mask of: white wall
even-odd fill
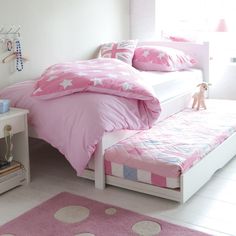
[[[156,17],[156,9],[157,7],[156,0],[130,0],[130,34],[132,39],[143,39],[141,40],[150,39],[148,40],[153,39],[156,37],[156,22],[157,24]]]
[[[236,100],[236,63],[228,63],[223,66],[223,68],[221,65],[221,68],[217,67],[213,73],[212,85],[210,89],[210,98],[223,99],[232,99]]]
[[[212,85],[210,86],[209,93],[210,98],[217,99],[236,99],[236,63],[232,63],[231,60],[232,57],[236,57],[236,48],[235,44],[236,38],[236,34],[228,32],[227,33],[221,32],[213,33],[211,37],[209,37],[210,43],[210,52],[212,59],[210,65],[210,82]]]
[[[23,72],[15,72],[13,63],[4,64],[0,63],[0,83],[2,87],[17,81],[35,78],[41,74],[43,70],[51,64],[67,60],[82,59],[87,59],[93,57],[97,48],[101,43],[129,38],[129,0],[19,0],[0,0],[0,26],[7,28],[13,25],[21,25],[21,41],[24,55],[31,60],[26,64]],[[0,43],[0,60],[7,55],[5,48]]]

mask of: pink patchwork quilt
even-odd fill
[[[29,123],[34,129],[38,137],[46,141],[59,150],[67,159],[79,175],[82,173],[90,159],[96,147],[97,143],[101,140],[104,133],[116,130],[128,129],[132,130],[149,129],[158,117],[161,111],[159,102],[157,98],[153,96],[151,92],[139,84],[139,73],[129,65],[114,59],[94,59],[94,60],[71,62],[54,65],[47,69],[38,80],[19,83],[6,88],[0,91],[0,97],[12,100],[10,106],[28,109],[30,111],[29,116]]]
[[[106,161],[107,173],[117,175],[120,177],[127,176],[133,180],[137,180],[142,177],[140,170],[151,173],[149,182],[155,182],[154,176],[171,178],[175,178],[186,171],[219,145],[236,131],[236,112],[224,112],[222,106],[217,105],[215,109],[196,111],[189,109],[174,115],[163,121],[156,124],[149,130],[141,131],[133,136],[114,145],[106,150],[105,157]],[[162,183],[158,186],[167,186]],[[115,168],[119,165],[119,170]],[[112,167],[114,167],[114,173],[113,172]],[[231,105],[235,106],[235,103]]]

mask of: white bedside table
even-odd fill
[[[30,170],[29,155],[28,138],[28,134],[27,115],[28,111],[26,110],[15,108],[10,108],[9,112],[4,113],[0,115],[0,139],[4,138],[4,128],[6,125],[10,125],[13,136],[12,141],[13,139],[13,160],[20,162],[24,167],[25,173],[24,171],[24,175],[8,179],[5,181],[0,182],[0,193],[2,193],[6,191],[19,185],[26,184],[30,182]]]

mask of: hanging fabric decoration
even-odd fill
[[[6,150],[5,157],[4,157],[7,162],[11,162],[13,159],[13,155],[12,150],[13,152],[13,147],[12,136],[13,136],[11,132],[12,131],[12,127],[10,125],[6,125],[4,128],[4,135],[6,147]]]
[[[16,67],[17,71],[22,71],[23,69],[23,61],[20,42],[18,39],[15,41],[16,53],[15,51],[16,55]]]

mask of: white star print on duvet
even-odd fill
[[[100,141],[104,133],[124,129],[146,129],[150,128],[159,116],[161,110],[159,102],[157,98],[153,96],[151,92],[142,87],[138,82],[139,73],[131,68],[121,67],[115,71],[106,68],[103,64],[104,60],[91,60],[88,65],[99,65],[103,73],[92,72],[85,62],[77,63],[78,67],[71,62],[71,70],[65,73],[62,65],[50,68],[48,70],[40,80],[27,82],[18,87],[5,89],[0,96],[10,99],[12,106],[24,108],[29,110],[29,122],[33,126],[38,137],[48,142],[59,150],[67,159],[76,171],[79,176],[82,173],[94,151],[98,142]],[[90,76],[78,76],[78,68],[83,68],[83,64],[86,69],[86,73]],[[53,75],[46,73],[53,69],[58,78],[54,80],[48,81],[48,77]],[[106,77],[107,74],[113,74],[117,74],[117,78]],[[128,71],[128,76],[121,75],[121,71]],[[117,68],[118,63],[111,61],[112,65]],[[72,73],[74,69],[77,73]]]
[[[144,100],[152,100],[153,96],[151,92],[142,87],[138,80],[141,78],[140,72],[128,65],[116,59],[101,58],[97,59],[57,64],[50,67],[44,72],[38,81],[33,96],[45,100],[59,97],[77,92],[94,92],[103,93]],[[98,68],[100,69],[93,69]]]

